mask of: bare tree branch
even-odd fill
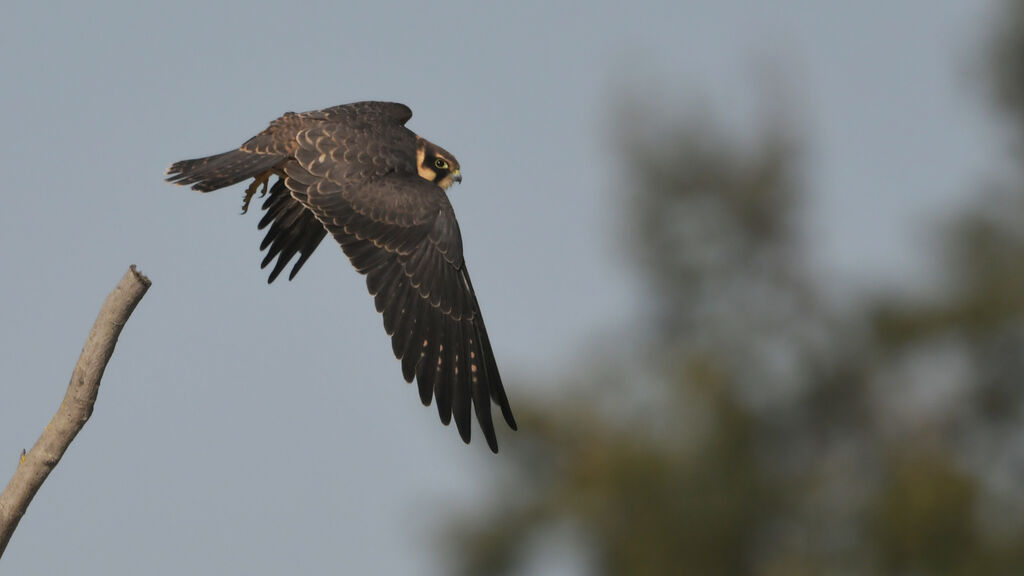
[[[56,466],[70,444],[92,414],[104,370],[112,354],[120,332],[135,308],[150,286],[150,280],[136,269],[133,265],[106,299],[95,323],[89,334],[71,378],[66,395],[60,407],[29,453],[22,452],[21,461],[5,490],[0,495],[0,556],[2,556],[13,533],[32,499],[50,473]]]

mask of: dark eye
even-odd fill
[[[448,170],[449,166],[447,161],[441,158],[436,158],[434,162],[435,167],[440,170]]]

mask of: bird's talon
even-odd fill
[[[256,177],[250,185],[246,189],[243,201],[242,210],[242,214],[246,214],[252,198],[258,189],[262,186],[260,197],[264,197],[268,193],[269,179],[272,173],[273,172],[268,171]]]

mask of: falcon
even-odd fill
[[[257,190],[265,197],[259,229],[267,231],[259,249],[267,251],[260,267],[273,265],[267,282],[273,282],[294,259],[288,278],[292,279],[329,233],[366,281],[407,382],[416,381],[421,401],[428,407],[434,400],[442,422],[447,426],[453,418],[463,442],[470,443],[472,410],[492,452],[498,450],[490,403],[496,404],[510,429],[517,428],[495,361],[478,302],[466,268],[459,226],[445,190],[463,178],[455,156],[404,127],[413,114],[405,104],[384,102],[358,102],[305,113],[286,113],[237,149],[207,157],[175,162],[167,171],[167,180],[205,193],[252,179],[243,196],[243,215]]]

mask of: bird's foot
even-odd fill
[[[242,210],[242,214],[246,214],[251,200],[258,189],[262,186],[262,189],[260,193],[261,198],[267,194],[269,179],[273,172],[271,171],[267,171],[255,177],[252,183],[246,189],[243,201]]]

